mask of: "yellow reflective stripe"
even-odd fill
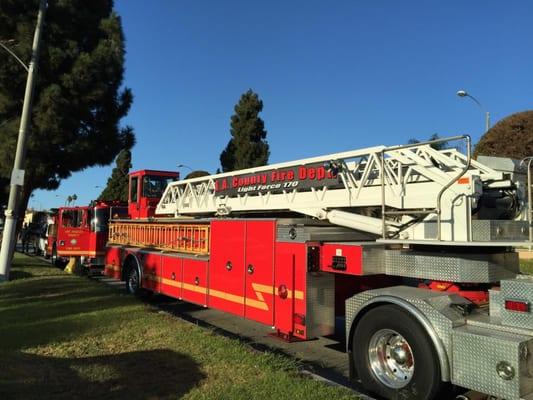
[[[153,274],[145,274],[145,279],[160,283],[174,287],[181,287],[185,290],[203,294],[209,293],[209,295],[218,298],[231,302],[248,306],[254,308],[266,311],[269,310],[268,305],[264,298],[263,293],[273,295],[274,294],[275,287],[256,283],[252,283],[252,287],[256,294],[257,299],[250,298],[236,295],[226,292],[213,289],[207,289],[207,287],[200,286],[156,276]],[[294,295],[296,299],[301,300],[304,298],[303,291],[294,291]],[[288,298],[292,298],[293,292],[289,290]]]
[[[229,293],[211,289],[209,291],[209,295],[212,296],[226,300],[232,302],[240,304],[244,304],[245,300],[245,298],[241,296],[235,295]]]
[[[68,250],[64,249],[66,250],[58,250],[57,252],[58,256],[80,255],[96,256],[105,254],[105,252],[101,251],[98,252],[94,251]]]
[[[183,288],[184,290],[188,290],[194,292],[203,294],[207,294],[207,288],[199,286],[193,285],[194,284],[183,283]]]

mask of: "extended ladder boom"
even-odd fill
[[[498,181],[501,188],[510,188],[514,185],[500,172],[474,161],[454,148],[437,150],[432,147],[436,142],[465,141],[468,155],[470,151],[469,136],[457,136],[429,142],[391,147],[380,146],[288,162],[174,182],[168,185],[157,207],[156,215],[224,215],[260,212],[296,212],[388,238],[455,240],[471,241],[471,214],[486,186]]]

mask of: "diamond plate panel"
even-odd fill
[[[490,220],[472,220],[472,241],[528,241],[528,221]]]
[[[335,300],[334,275],[327,273],[307,273],[306,298],[306,325],[308,337],[315,337],[328,335],[334,333],[335,317]]]
[[[518,399],[529,394],[533,391],[533,361],[531,355],[533,348],[533,338],[526,336],[497,332],[493,329],[491,330],[468,326],[464,326],[455,329],[452,334],[453,346],[453,365],[452,382],[457,385],[495,396],[507,399]],[[507,362],[514,370],[516,375],[511,380],[504,380],[498,374],[496,367],[502,361]]]
[[[384,257],[385,251],[381,248],[372,248],[372,246],[363,246],[362,261],[362,275],[379,274],[384,274],[386,271]]]
[[[507,325],[531,329],[533,329],[533,277],[518,275],[517,279],[501,280],[501,293],[499,301],[501,312],[501,318],[502,324]],[[509,311],[504,308],[504,304],[505,300],[516,300],[525,301],[530,304],[530,312],[526,313]]]
[[[384,250],[383,260],[386,274],[415,278],[457,282],[486,283],[495,282],[507,278],[512,278],[516,275],[513,271],[518,263],[517,253],[483,254],[470,255],[466,254],[452,254],[448,253],[443,255],[427,254],[412,251],[390,250]]]

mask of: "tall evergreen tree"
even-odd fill
[[[449,143],[446,140],[445,142],[435,143],[430,146],[436,150],[441,150],[445,149],[449,147]],[[433,133],[427,140],[427,141],[431,141],[441,139],[441,138],[437,133]],[[416,144],[421,142],[421,141],[415,138],[411,138],[410,140],[409,138],[408,144]]]
[[[26,169],[21,213],[26,207],[29,196],[34,189],[54,189],[73,172],[97,165],[110,164],[122,148],[131,148],[134,142],[133,130],[129,127],[120,127],[120,121],[129,111],[133,98],[130,89],[122,87],[125,55],[124,40],[120,18],[113,10],[113,0],[63,0],[48,2],[36,86],[27,153]],[[11,174],[26,78],[26,73],[12,56],[0,48],[0,156],[0,177],[8,178]],[[39,0],[1,0],[0,5],[0,39],[23,61],[29,62]]]
[[[104,200],[111,201],[116,200],[127,201],[128,199],[129,171],[132,166],[131,161],[131,151],[128,149],[123,149],[118,155],[116,159],[116,165],[113,169],[110,178],[108,178],[107,185],[98,198],[100,200]]]
[[[235,113],[231,118],[231,128],[230,132],[232,137],[223,151],[220,156],[220,160],[223,172],[225,172],[247,168],[261,166],[267,164],[270,152],[268,143],[266,139],[267,132],[264,128],[264,121],[258,116],[263,108],[263,102],[259,99],[258,95],[250,89],[243,94],[234,109]]]

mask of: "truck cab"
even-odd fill
[[[52,257],[54,261],[60,258],[71,257],[80,257],[82,263],[88,267],[102,267],[108,233],[108,223],[111,218],[125,218],[127,215],[127,208],[124,202],[110,202],[96,201],[88,206],[60,207],[58,211],[55,243],[52,246]]]
[[[179,172],[151,170],[141,170],[130,173],[129,182],[129,201],[128,212],[131,219],[140,219],[153,217],[158,203],[168,183],[179,179]]]

